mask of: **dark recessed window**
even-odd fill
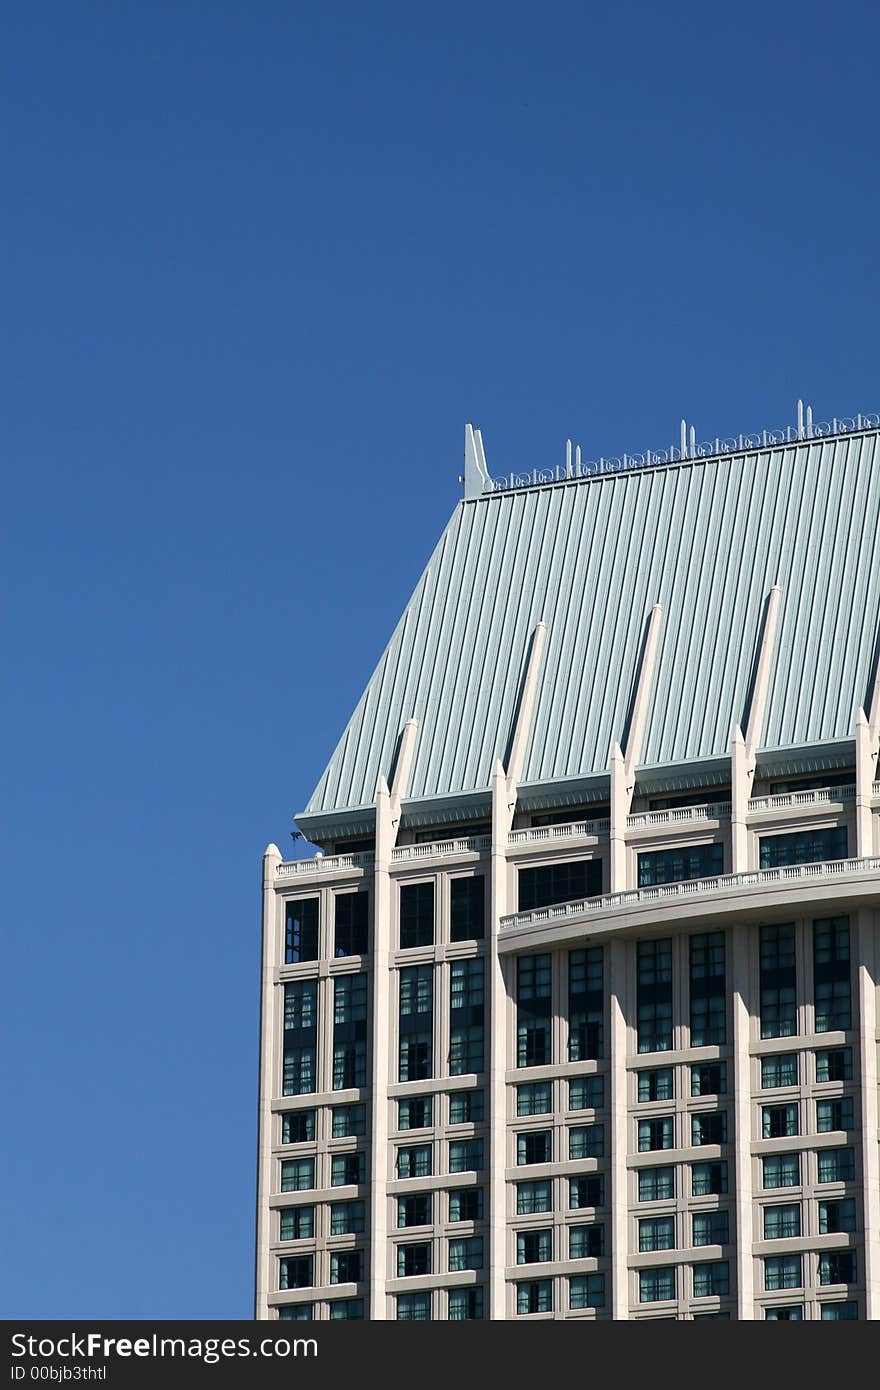
[[[484,1114],[484,1094],[482,1090],[466,1090],[451,1093],[449,1097],[449,1121],[450,1125],[481,1122]]]
[[[855,1165],[854,1150],[850,1147],[823,1149],[818,1150],[818,1182],[822,1183],[854,1181],[855,1177]]]
[[[816,920],[813,925],[815,1011],[815,1029],[816,1033],[847,1030],[851,1025],[851,979],[849,918],[845,917]]]
[[[819,1202],[819,1234],[846,1233],[853,1233],[856,1229],[856,1208],[854,1199],[845,1198],[837,1200],[825,1200]]]
[[[400,888],[400,948],[405,949],[432,945],[434,941],[434,882],[429,882],[405,885]]]
[[[638,1171],[638,1201],[657,1201],[675,1197],[675,1170],[671,1165],[651,1168],[643,1168]]]
[[[692,1048],[724,1044],[726,1040],[725,941],[723,932],[695,934],[691,936],[689,946],[690,970],[690,1034]]]
[[[429,1225],[432,1221],[432,1198],[430,1194],[425,1195],[421,1194],[410,1197],[398,1198],[397,1205],[397,1224],[399,1228]]]
[[[569,1276],[569,1307],[573,1310],[591,1308],[601,1308],[605,1306],[605,1274],[600,1272],[583,1275]]]
[[[674,1146],[673,1142],[674,1116],[664,1116],[647,1118],[638,1122],[638,1152],[646,1152],[657,1150],[670,1149]]]
[[[480,1221],[483,1217],[483,1189],[478,1187],[456,1188],[449,1192],[449,1222]]]
[[[366,1157],[364,1153],[359,1153],[333,1155],[331,1161],[331,1186],[359,1185],[365,1183],[366,1173]]]
[[[671,1100],[674,1095],[673,1068],[659,1068],[661,1069],[640,1070],[637,1074],[637,1098],[639,1103]]]
[[[449,1072],[453,1076],[477,1073],[483,1070],[484,1060],[484,963],[482,958],[451,962]]]
[[[364,1254],[362,1250],[349,1250],[345,1251],[332,1252],[330,1258],[330,1284],[353,1283],[358,1283],[362,1281],[364,1274]]]
[[[313,1270],[314,1259],[312,1255],[285,1258],[279,1261],[279,1290],[286,1290],[314,1286]]]
[[[842,860],[848,858],[848,845],[847,830],[845,826],[835,827],[761,837],[759,842],[760,848],[760,866],[762,870],[785,866]]]
[[[551,1060],[551,958],[549,953],[536,956],[523,956],[517,960],[517,1067],[548,1065]]]
[[[846,1081],[852,1079],[852,1049],[848,1047],[843,1048],[825,1049],[816,1051],[816,1079],[817,1083],[837,1081]]]
[[[429,1144],[400,1147],[397,1151],[397,1178],[405,1179],[429,1176],[433,1171],[433,1145]]]
[[[548,1181],[524,1181],[516,1184],[516,1209],[517,1215],[525,1215],[542,1214],[552,1210],[552,1184]]]
[[[335,898],[335,932],[334,953],[336,957],[342,957],[367,954],[368,950],[369,896],[366,892],[338,893]]]
[[[800,1255],[777,1256],[764,1259],[764,1288],[769,1291],[803,1287],[802,1260]]]
[[[639,1271],[639,1302],[644,1303],[669,1300],[676,1298],[676,1287],[675,1282],[676,1266],[665,1266],[657,1268],[643,1270]]]
[[[569,1181],[569,1209],[595,1208],[604,1206],[604,1177],[599,1175],[573,1177]]]
[[[569,1237],[569,1259],[600,1258],[605,1254],[604,1225],[600,1223],[568,1227]]]
[[[672,939],[640,941],[637,946],[637,1017],[638,1051],[644,1053],[669,1050],[672,1046]]]
[[[552,1293],[553,1285],[551,1280],[520,1282],[516,1284],[516,1303],[517,1315],[524,1315],[552,1311],[553,1306]]]
[[[485,931],[485,878],[481,875],[469,877],[455,878],[450,881],[450,939],[455,942],[483,938]]]
[[[478,1236],[450,1239],[448,1248],[449,1266],[450,1272],[458,1272],[470,1270],[481,1270],[484,1266],[484,1259],[483,1238]]]
[[[723,844],[713,842],[708,844],[688,846],[667,850],[642,853],[637,856],[638,868],[638,884],[639,888],[683,881],[715,877],[723,873]]]
[[[397,1250],[397,1274],[398,1278],[420,1276],[430,1274],[432,1270],[432,1247],[429,1242],[398,1245]]]
[[[483,1289],[479,1286],[469,1286],[461,1288],[449,1290],[448,1301],[448,1320],[478,1320],[483,1318]]]
[[[315,1229],[314,1222],[315,1206],[296,1206],[281,1209],[280,1216],[280,1227],[279,1236],[282,1241],[291,1240],[310,1239],[314,1237]]]
[[[290,964],[316,960],[318,956],[318,898],[310,898],[290,901],[286,902],[285,917],[285,963]]]
[[[692,1196],[703,1196],[726,1193],[728,1189],[728,1166],[726,1161],[695,1163],[691,1165],[691,1188]]]
[[[601,895],[602,889],[602,862],[595,860],[573,860],[521,869],[519,873],[519,895],[518,910],[522,912],[557,904]]]
[[[366,1108],[364,1104],[354,1104],[350,1105],[337,1106],[332,1109],[332,1126],[331,1133],[333,1138],[361,1136],[366,1133]]]
[[[726,1062],[721,1062],[695,1064],[691,1066],[691,1096],[719,1095],[726,1093]]]
[[[398,1295],[396,1302],[396,1312],[397,1320],[405,1320],[422,1321],[431,1320],[431,1292]]]
[[[798,1085],[798,1057],[796,1053],[785,1053],[766,1056],[761,1059],[761,1089],[770,1089]]]
[[[406,967],[399,972],[399,1062],[398,1079],[402,1082],[428,1079],[433,1073],[433,965]]]
[[[433,1098],[429,1096],[399,1100],[398,1105],[398,1129],[403,1130],[414,1130],[432,1127]]]
[[[456,1173],[471,1171],[478,1171],[484,1167],[483,1158],[484,1148],[482,1139],[470,1139],[450,1141],[449,1146],[449,1173]]]
[[[796,1136],[799,1132],[799,1109],[797,1103],[789,1103],[784,1105],[768,1106],[762,1106],[762,1137],[766,1139]]]
[[[801,1209],[799,1203],[792,1203],[783,1205],[765,1206],[763,1210],[764,1220],[764,1240],[795,1238],[801,1236]]]
[[[282,1117],[282,1144],[291,1144],[314,1141],[316,1113],[314,1109],[285,1112]]]
[[[664,1217],[643,1219],[638,1222],[639,1240],[639,1252],[646,1253],[667,1250],[675,1248],[675,1218],[671,1216]]]
[[[317,980],[303,980],[284,984],[283,1070],[282,1095],[287,1096],[315,1093],[316,1087],[317,1005]]]
[[[760,1021],[762,1038],[785,1037],[794,1035],[797,1030],[795,931],[793,924],[775,925],[760,928]]]
[[[364,1320],[364,1301],[360,1299],[338,1299],[330,1302],[329,1307],[329,1316],[331,1320]]]
[[[330,1235],[359,1234],[365,1232],[366,1218],[365,1205],[364,1201],[339,1202],[330,1205]]]
[[[281,1180],[279,1189],[283,1192],[306,1190],[315,1187],[315,1161],[314,1157],[282,1161],[280,1167]]]
[[[544,1163],[552,1161],[552,1138],[551,1131],[533,1131],[517,1135],[517,1164],[521,1166],[532,1164]]]
[[[700,1213],[693,1214],[692,1242],[695,1247],[711,1245],[726,1245],[729,1240],[729,1214],[726,1210]]]
[[[728,1295],[730,1291],[729,1270],[729,1265],[727,1261],[719,1261],[692,1265],[693,1295],[696,1298]]]
[[[762,1158],[763,1184],[764,1189],[773,1189],[800,1186],[799,1159],[798,1153],[769,1155]]]

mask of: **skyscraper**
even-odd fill
[[[684,425],[677,448],[589,464],[569,448],[564,466],[491,479],[479,432],[466,428],[464,492],[297,826],[320,852],[286,864],[273,844],[264,855],[262,1026],[256,1308],[258,1318],[864,1319],[880,1317],[880,1119],[878,1115],[878,986],[880,969],[880,418],[863,416],[819,426],[800,410],[797,427],[700,445]]]

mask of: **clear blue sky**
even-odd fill
[[[880,408],[877,332],[877,10],[874,4],[445,4],[107,3],[36,0],[4,9],[3,299],[3,967],[2,1314],[9,1317],[249,1317],[251,1307],[260,857],[269,839],[290,853],[291,814],[302,808],[458,495],[464,421],[481,426],[492,472],[559,462],[567,434],[591,457],[673,442],[683,413],[703,436],[788,423],[802,394],[820,418]]]

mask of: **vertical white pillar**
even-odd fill
[[[610,862],[609,869],[610,879],[609,888],[611,892],[621,892],[627,888],[626,854],[626,825],[631,799],[627,789],[626,768],[622,751],[618,743],[613,744],[610,757]]]
[[[753,1197],[751,1142],[751,1108],[750,1014],[749,1003],[751,997],[749,948],[752,930],[748,925],[741,925],[732,929],[731,970],[731,986],[733,1022],[732,1076],[734,1161],[735,1169],[735,1234],[737,1254],[737,1315],[739,1320],[754,1320]]]
[[[507,1027],[509,1003],[498,945],[500,919],[507,911],[507,847],[510,824],[508,783],[502,765],[497,761],[493,774],[492,829],[490,886],[490,951],[488,960],[490,981],[489,1099],[489,1318],[502,1321],[506,1315],[505,1269],[507,1261],[507,1198],[505,1177],[507,1134],[507,1102],[505,1076],[508,1064],[507,1047]]]
[[[255,1319],[268,1319],[268,1296],[272,1283],[269,1259],[269,1247],[271,1238],[269,1201],[273,1186],[271,1150],[273,1118],[271,1104],[277,1076],[275,1060],[279,1054],[278,1032],[280,1021],[275,980],[278,962],[277,899],[275,888],[278,866],[283,859],[276,845],[269,843],[263,856],[262,899],[262,944],[260,1030],[260,1092],[259,1097],[255,1272]]]
[[[873,853],[873,816],[871,804],[875,764],[874,740],[864,710],[860,708],[857,713],[855,724],[856,802],[856,854],[860,857],[870,857]]]
[[[613,939],[608,947],[609,965],[610,1021],[609,1034],[610,1125],[611,1247],[611,1306],[613,1320],[629,1320],[629,1279],[628,1264],[629,1222],[629,1200],[627,1158],[628,1147],[627,1038],[626,1018],[629,1006],[629,995],[627,975],[627,945],[624,940]]]
[[[752,778],[748,769],[747,754],[744,739],[739,725],[733,728],[731,739],[731,871],[735,873],[745,872],[749,869],[748,854],[747,815],[752,783]]]
[[[370,1320],[386,1320],[386,1295],[388,1216],[387,1178],[388,1156],[388,1087],[391,1080],[391,1059],[389,1055],[390,1015],[391,890],[390,866],[394,835],[391,812],[391,798],[386,780],[382,778],[377,789],[376,808],[376,833],[373,890],[374,894],[372,997],[372,1117],[370,1163]]]
[[[880,1321],[880,1149],[877,1142],[878,1123],[877,1014],[877,978],[880,965],[877,948],[877,936],[880,917],[876,909],[861,909],[857,924],[858,1016],[860,1043],[861,1108],[861,1151],[863,1182],[864,1255],[866,1298],[866,1319]]]

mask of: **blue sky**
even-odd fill
[[[290,853],[291,814],[303,807],[459,494],[464,421],[481,426],[491,472],[561,462],[569,434],[593,457],[673,443],[683,414],[706,436],[793,422],[797,396],[813,401],[817,419],[880,408],[877,344],[876,7],[869,4],[442,4],[153,3],[36,2],[5,9],[0,44],[4,56],[3,615],[4,1097],[2,1314],[8,1317],[248,1317],[251,1311],[260,855],[270,839]]]

